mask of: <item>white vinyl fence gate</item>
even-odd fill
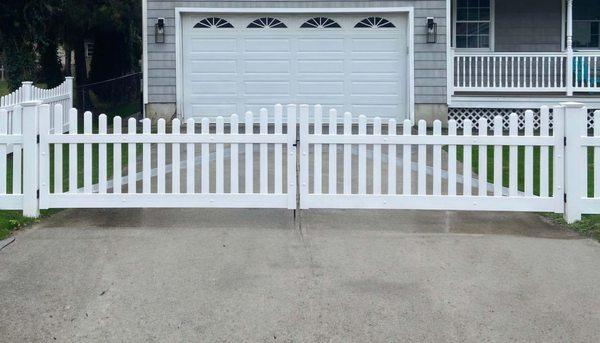
[[[0,112],[0,209],[22,209],[27,216],[38,216],[40,208],[224,207],[231,208],[276,208],[297,209],[297,189],[300,209],[333,208],[524,211],[564,213],[569,223],[580,219],[582,213],[600,213],[600,115],[600,111],[595,112],[595,130],[587,131],[587,109],[581,104],[568,103],[553,108],[553,130],[550,129],[550,111],[548,107],[541,108],[540,129],[534,130],[533,111],[526,112],[524,131],[519,132],[517,115],[510,116],[508,132],[504,132],[502,118],[497,116],[491,124],[483,118],[476,123],[466,121],[463,131],[457,130],[456,122],[450,121],[446,132],[439,121],[433,122],[433,131],[428,133],[425,121],[419,121],[415,131],[411,122],[405,121],[399,133],[394,118],[384,123],[377,117],[368,126],[366,116],[353,117],[349,112],[339,116],[334,108],[324,119],[322,107],[301,105],[299,109],[300,132],[297,136],[296,105],[288,105],[285,118],[283,105],[276,105],[273,112],[274,124],[270,126],[268,110],[261,110],[257,121],[250,111],[242,119],[236,115],[218,118],[213,122],[204,117],[199,124],[190,118],[185,124],[185,134],[179,119],[174,120],[169,131],[164,120],[158,120],[156,132],[152,132],[150,120],[144,119],[140,130],[135,119],[129,119],[125,131],[120,117],[114,117],[110,131],[107,116],[101,115],[95,118],[88,111],[84,114],[83,133],[77,132],[77,109],[69,111],[69,134],[51,130],[51,106],[30,102],[22,104],[22,132],[7,133],[7,111]],[[1,152],[10,145],[23,145],[23,155],[8,156]],[[595,181],[592,191],[588,193],[588,180]],[[588,158],[592,158],[594,168],[587,170]],[[54,111],[63,111],[62,104],[56,104]],[[298,159],[296,153],[297,138],[300,143]],[[62,119],[55,116],[55,128]],[[296,168],[301,171],[297,185]],[[7,174],[9,158],[12,168]]]

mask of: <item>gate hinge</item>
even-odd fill
[[[564,146],[567,146],[567,137],[564,137]]]
[[[36,195],[37,199],[40,199],[40,192],[39,188],[36,192]]]
[[[568,194],[564,193],[564,203],[567,203],[567,195]]]
[[[40,137],[39,133],[36,137],[36,140],[37,144],[40,144]]]

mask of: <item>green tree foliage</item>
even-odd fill
[[[19,87],[22,80],[34,80],[38,69],[36,64],[38,51],[38,47],[46,45],[48,40],[47,29],[60,11],[59,2],[62,0],[1,0],[0,5],[0,43],[3,48],[10,88],[14,89]]]
[[[76,83],[80,86],[88,83],[84,40],[96,38],[100,48],[95,49],[98,55],[93,57],[95,70],[91,72],[92,80],[101,80],[139,69],[138,62],[141,51],[141,0],[0,0],[0,46],[3,50],[7,72],[11,89],[17,88],[23,80],[42,81],[51,86],[56,84],[57,80],[63,79],[57,54],[57,47],[61,46],[68,52],[75,51]]]

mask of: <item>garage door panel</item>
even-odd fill
[[[344,81],[299,81],[298,84],[298,89],[299,95],[335,95],[344,96]]]
[[[393,117],[406,115],[407,101],[407,64],[408,58],[406,47],[405,15],[393,15],[392,21],[398,29],[356,29],[354,24],[364,18],[359,14],[338,14],[331,16],[343,27],[332,29],[299,28],[310,16],[294,14],[283,14],[274,16],[286,23],[287,28],[269,29],[247,29],[247,24],[262,15],[232,14],[220,16],[232,23],[234,29],[191,29],[194,23],[202,19],[198,14],[195,20],[188,18],[183,33],[183,80],[184,116],[214,116],[235,113],[242,114],[249,109],[256,112],[263,107],[271,108],[276,103],[296,103],[323,104],[325,112],[335,106],[340,112],[351,111],[371,116]]]
[[[374,38],[372,37],[370,38],[352,39],[352,51],[361,52],[395,52],[399,51],[402,46],[400,42],[397,38]]]
[[[353,60],[351,63],[351,71],[354,73],[399,73],[401,68],[398,61],[392,60]]]
[[[238,73],[237,60],[190,60],[189,63],[189,68],[191,72],[195,72],[226,73]]]
[[[291,39],[274,38],[269,39],[244,39],[244,52],[275,52],[273,53],[282,52],[289,52],[291,47]]]
[[[275,73],[291,73],[291,62],[289,59],[285,60],[264,60],[248,60],[244,62],[244,71],[247,73],[262,73],[266,74]]]
[[[252,95],[257,94],[261,95],[265,94],[290,96],[290,82],[278,82],[272,81],[268,82],[266,81],[262,82],[258,81],[254,81],[250,82],[244,82],[244,89],[245,95]]]
[[[298,52],[316,52],[320,53],[333,52],[343,52],[345,51],[343,38],[314,38],[304,39],[300,38],[298,41]]]
[[[356,81],[351,83],[351,91],[352,95],[367,94],[390,94],[389,89],[401,89],[397,81]]]
[[[344,73],[344,60],[326,60],[320,59],[318,60],[298,60],[297,64],[298,66],[298,72],[303,73],[319,73],[323,72],[338,73]]]
[[[221,38],[217,39],[205,38],[191,38],[189,48],[189,52],[194,53],[204,53],[208,52],[212,53],[227,52],[237,52],[237,39],[227,39]]]

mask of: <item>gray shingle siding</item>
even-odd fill
[[[420,104],[446,104],[446,98],[446,0],[380,1],[304,1],[300,0],[290,1],[257,1],[253,0],[239,1],[209,1],[201,0],[191,1],[147,0],[148,4],[148,102],[153,103],[176,103],[175,32],[175,7],[295,7],[302,8],[335,7],[415,7],[415,103]],[[429,15],[435,17],[438,24],[438,44],[425,44],[425,29],[426,19]],[[154,28],[157,18],[166,18],[166,44],[154,44]]]

